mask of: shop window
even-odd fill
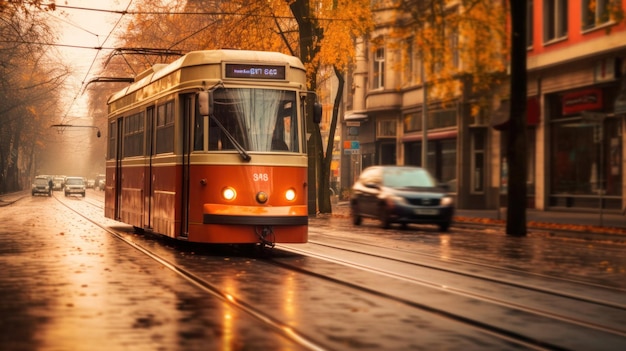
[[[556,195],[576,196],[581,195],[591,195],[618,196],[622,194],[621,177],[621,137],[618,119],[606,119],[602,127],[581,121],[566,121],[552,124],[551,143],[551,194]]]
[[[472,165],[471,182],[472,186],[471,188],[473,193],[481,193],[484,191],[485,175],[485,152],[486,134],[483,129],[478,129],[471,134],[472,140]]]

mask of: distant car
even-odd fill
[[[63,190],[64,185],[65,177],[54,177],[53,180],[53,188],[52,190],[58,191]]]
[[[39,195],[44,195],[51,196],[51,190],[49,186],[49,182],[47,178],[42,178],[44,177],[39,178],[38,176],[33,182],[31,190],[32,196]]]
[[[363,217],[372,218],[380,220],[382,227],[387,228],[393,223],[399,223],[405,226],[409,223],[422,224],[437,224],[441,231],[447,231],[451,224],[454,212],[454,201],[447,191],[447,185],[439,183],[427,170],[419,167],[403,166],[373,166],[365,169],[353,187],[350,201],[353,224],[360,225]]]
[[[103,190],[104,190],[105,186],[105,175],[103,174],[98,174],[96,177],[94,187],[94,189]]]
[[[86,184],[83,177],[65,177],[65,186],[64,188],[65,196],[76,195],[80,195],[85,198],[86,188]]]
[[[87,178],[86,187],[91,189],[95,188],[95,179],[88,179]]]

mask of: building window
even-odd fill
[[[385,59],[385,52],[384,48],[377,48],[374,53],[373,68],[373,89],[380,89],[384,88]]]
[[[404,115],[403,121],[403,125],[404,131],[405,133],[417,131],[421,131],[422,129],[422,113],[420,112],[411,112],[413,113],[408,113]]]
[[[396,124],[395,120],[380,120],[378,121],[377,122],[377,127],[376,134],[377,138],[383,137],[396,137]]]
[[[548,42],[565,37],[567,34],[568,28],[567,17],[568,13],[567,8],[568,0],[548,0],[544,2],[544,19],[543,23],[544,31],[544,42]]]
[[[608,9],[610,1],[608,0],[582,0],[582,23],[583,29],[590,29],[608,22],[610,18]]]
[[[481,193],[484,191],[485,167],[485,152],[486,134],[484,129],[478,129],[473,133],[471,134],[472,140],[472,172],[471,174],[472,192],[477,193]]]
[[[527,28],[526,27],[527,34],[527,46],[531,49],[533,45],[534,27],[534,23],[533,19],[534,17],[533,10],[533,6],[534,0],[527,0],[527,24],[526,22]]]

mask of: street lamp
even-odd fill
[[[50,126],[53,127],[55,127],[59,129],[59,133],[60,132],[64,129],[69,127],[76,128],[90,128],[98,130],[96,134],[99,139],[101,136],[101,132],[98,127],[94,126],[79,125],[63,124],[54,124]]]

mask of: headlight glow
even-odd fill
[[[222,190],[222,195],[224,199],[229,201],[235,199],[237,194],[234,188],[230,187],[227,187]]]
[[[448,196],[441,198],[441,206],[451,206],[453,203],[453,198],[451,197],[446,197]]]
[[[285,196],[286,200],[291,201],[295,200],[296,194],[294,189],[288,189],[285,194]]]

